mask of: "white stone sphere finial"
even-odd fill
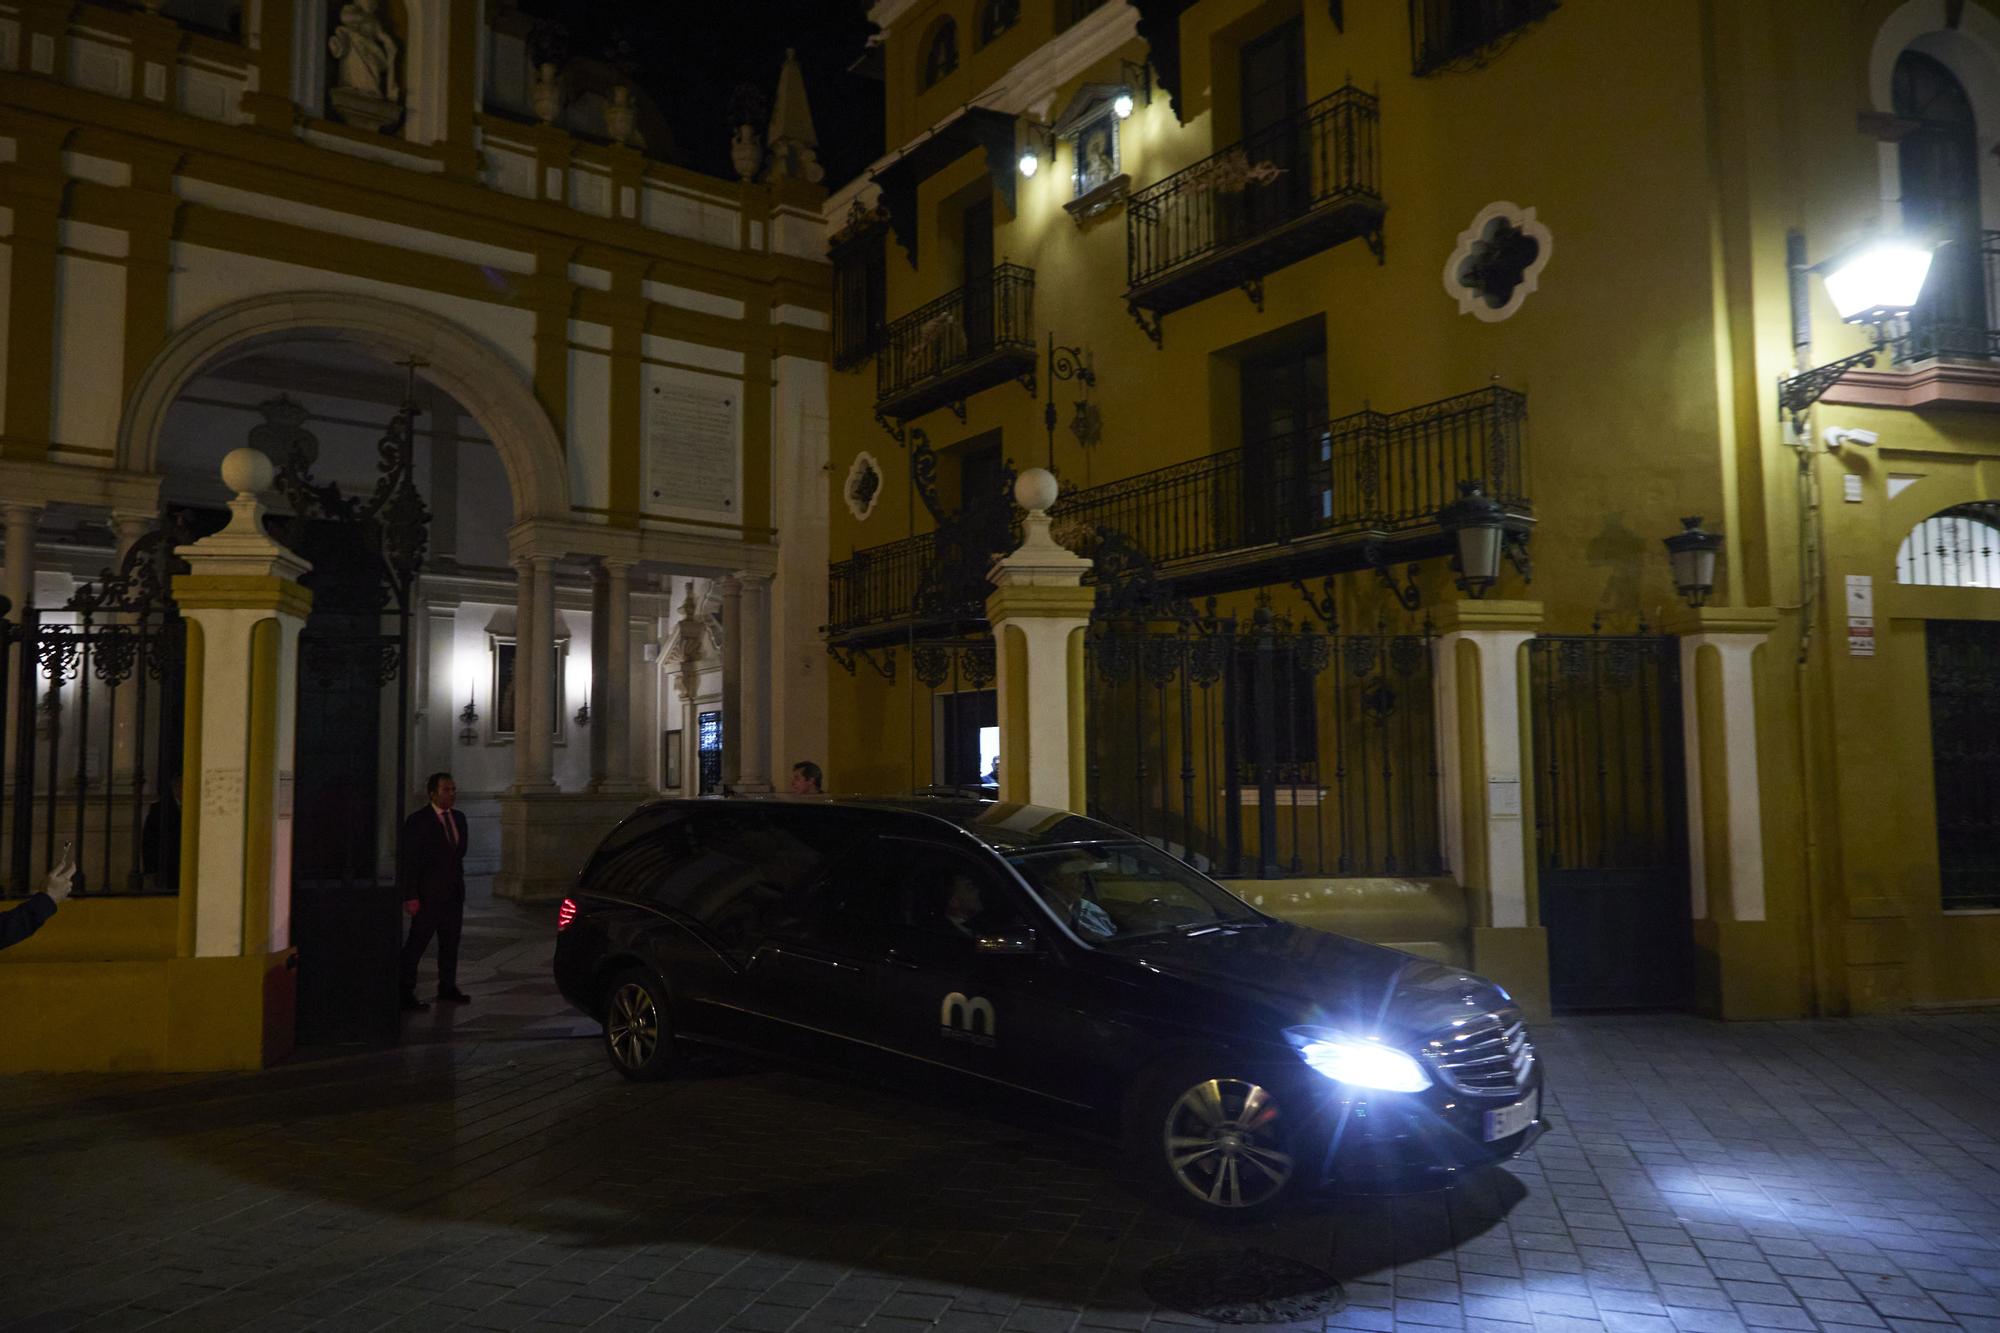
[[[225,485],[238,495],[258,495],[270,488],[275,480],[275,469],[270,459],[260,450],[245,446],[231,451],[222,462],[221,475]]]
[[[1054,475],[1046,469],[1034,466],[1019,473],[1014,486],[1014,494],[1018,504],[1031,513],[1045,513],[1053,506],[1059,494],[1059,485]]]

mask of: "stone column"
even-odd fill
[[[4,518],[6,535],[4,581],[0,590],[11,605],[7,616],[18,626],[25,626],[27,612],[33,600],[36,531],[40,509],[36,506],[15,503],[4,506]],[[12,663],[4,703],[7,718],[4,769],[7,782],[11,784],[15,769],[15,743],[22,720],[17,711],[19,672],[26,668],[17,653]]]
[[[1548,1013],[1547,944],[1528,886],[1532,851],[1524,817],[1526,761],[1523,650],[1542,625],[1542,605],[1536,602],[1461,600],[1444,604],[1433,615],[1440,633],[1435,648],[1436,727],[1439,740],[1441,825],[1446,857],[1458,882],[1474,894],[1472,941],[1473,969],[1503,984],[1529,1016],[1544,1016]]]
[[[1683,608],[1667,618],[1664,628],[1681,639],[1680,654],[1690,888],[1697,961],[1697,999],[1704,1011],[1725,1018],[1785,1017],[1796,1011],[1796,969],[1783,963],[1798,951],[1790,931],[1766,920],[1764,849],[1757,740],[1758,713],[1753,666],[1755,654],[1779,623],[1779,612],[1768,608]]]
[[[520,792],[534,786],[532,748],[529,743],[529,720],[533,695],[533,680],[528,649],[529,632],[534,620],[534,579],[533,562],[524,558],[512,562],[517,576],[517,598],[515,628],[514,705],[514,790]]]
[[[526,718],[531,787],[542,790],[553,790],[553,737],[556,724],[553,669],[554,622],[553,557],[536,556],[531,559],[533,592],[531,621],[517,630],[520,654],[528,660],[531,693]]]
[[[743,682],[738,701],[741,712],[740,789],[752,792],[771,791],[772,741],[771,575],[747,571],[736,576],[743,589],[740,661]]]
[[[989,576],[996,589],[985,604],[996,644],[997,696],[1000,737],[1000,799],[1077,811],[1084,807],[1087,765],[1084,725],[1083,641],[1095,595],[1081,584],[1092,563],[1053,541],[1047,511],[1059,495],[1055,478],[1044,469],[1031,468],[1021,473],[1015,485],[1015,498],[1026,510],[1023,546],[994,562]]]
[[[592,791],[625,792],[634,788],[632,775],[630,585],[631,562],[606,559],[593,572],[592,679]]]
[[[265,535],[258,493],[272,484],[273,467],[263,454],[248,448],[233,451],[223,462],[224,480],[236,494],[226,529],[178,551],[193,571],[173,580],[173,594],[188,623],[184,804],[182,818],[178,961],[187,977],[169,991],[168,1040],[199,1052],[174,1057],[174,1068],[252,1068],[291,1050],[295,974],[288,965],[298,635],[310,608],[311,594],[297,582],[310,566]]]
[[[736,576],[720,579],[717,585],[722,597],[723,642],[722,687],[723,738],[722,783],[733,789],[741,781],[743,715],[743,609],[742,584]]]

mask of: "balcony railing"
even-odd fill
[[[906,421],[947,404],[961,406],[970,393],[1018,378],[1032,383],[1037,351],[1033,325],[1034,271],[1010,262],[996,267],[990,274],[921,307],[888,325],[878,360],[877,415]]]
[[[1459,482],[1476,480],[1506,508],[1513,528],[1524,533],[1534,521],[1525,488],[1525,395],[1497,386],[1389,415],[1366,410],[1301,431],[1070,493],[1054,507],[1057,535],[1089,554],[1100,533],[1112,530],[1143,552],[1158,572],[1183,594],[1213,592],[1451,553],[1450,536],[1437,525],[1437,511],[1459,495]],[[938,531],[865,550],[831,568],[830,638],[884,637],[884,627],[978,620],[983,615],[988,561],[1019,539],[1018,511],[997,515],[983,510],[961,516]]]
[[[1976,242],[1950,242],[1938,248],[1920,302],[1910,315],[1906,327],[1892,340],[1896,365],[1935,358],[2000,359],[2000,272],[2000,231],[1983,231]]]
[[[1127,204],[1128,305],[1157,341],[1159,316],[1234,287],[1248,287],[1261,302],[1261,277],[1299,259],[1356,237],[1367,237],[1379,254],[1381,220],[1385,207],[1379,193],[1379,112],[1376,98],[1349,85],[1313,103],[1288,118],[1134,194]]]

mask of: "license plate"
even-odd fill
[[[1539,1106],[1539,1089],[1521,1101],[1509,1106],[1489,1111],[1484,1114],[1484,1139],[1489,1142],[1511,1136],[1528,1128],[1537,1118]]]

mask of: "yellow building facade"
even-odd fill
[[[1683,1006],[1735,1018],[1975,1003],[2000,995],[2000,880],[1993,857],[2000,456],[1991,219],[2000,218],[2000,11],[1980,0],[1708,5],[1164,2],[885,0],[875,6],[889,154],[827,202],[835,282],[830,418],[829,790],[897,790],[977,782],[1022,709],[1085,707],[1078,803],[1191,856],[1278,910],[1485,968],[1537,1007]],[[996,696],[983,564],[1020,541],[1019,514],[993,497],[1031,466],[1059,476],[1055,536],[1096,563],[1075,699]],[[1918,309],[1887,324],[1877,361],[1823,382],[1795,377],[1867,347],[1870,332],[1842,324],[1813,270],[1875,230],[1903,227],[1942,241]],[[1693,515],[1724,540],[1712,596],[1687,606],[1663,542]],[[1464,529],[1487,524],[1502,556],[1492,588],[1461,582]],[[1486,519],[1448,508],[1473,484],[1494,504]]]

